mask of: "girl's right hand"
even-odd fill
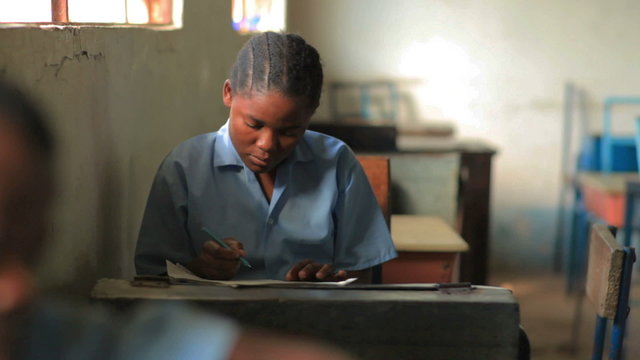
[[[240,266],[239,258],[247,255],[243,248],[243,244],[232,238],[226,238],[222,240],[232,249],[226,249],[211,240],[204,243],[202,249],[197,258],[185,266],[196,275],[206,279],[217,280],[229,280],[235,276]]]

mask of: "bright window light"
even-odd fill
[[[126,0],[68,0],[68,16],[70,22],[85,23],[126,23]]]
[[[127,0],[126,4],[127,8],[127,19],[129,23],[136,24],[145,24],[149,22],[149,13],[146,0]]]
[[[29,22],[50,22],[52,14],[51,9],[51,0],[0,0],[0,22],[10,23]]]
[[[172,3],[172,13],[173,11],[172,17],[173,25],[178,28],[182,28],[183,5],[183,0],[173,0]]]
[[[232,0],[232,24],[234,29],[240,33],[249,33],[271,31],[281,31],[285,30],[286,20],[286,0]]]
[[[404,76],[423,80],[424,85],[418,91],[421,97],[432,106],[437,106],[445,117],[465,119],[469,114],[471,104],[478,96],[478,91],[474,85],[474,80],[479,77],[479,69],[472,61],[463,48],[454,43],[439,37],[435,37],[426,43],[416,42],[410,45],[404,52],[398,71]]]
[[[139,26],[150,25],[161,25],[155,29],[174,29],[182,27],[183,0],[0,0],[0,27],[11,27],[34,24],[44,26],[53,23],[57,26],[92,26],[92,24],[101,24],[100,27],[131,25]]]

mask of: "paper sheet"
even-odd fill
[[[262,286],[267,287],[271,286],[304,287],[316,286],[321,287],[340,287],[351,283],[358,278],[352,278],[339,282],[297,282],[265,279],[253,280],[241,280],[233,281],[211,280],[198,277],[180,264],[175,264],[167,260],[166,259],[167,273],[172,282],[177,283],[198,283],[215,285],[219,286],[240,287],[257,287]]]

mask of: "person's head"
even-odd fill
[[[230,108],[230,136],[234,146],[245,164],[253,171],[260,173],[270,172],[291,153],[304,133],[312,116],[319,104],[322,89],[323,73],[318,52],[299,35],[267,32],[253,37],[242,47],[232,68],[229,79],[223,85],[223,100],[225,105]]]
[[[0,313],[13,304],[21,296],[20,289],[23,272],[28,272],[38,253],[46,233],[48,217],[48,210],[53,185],[51,179],[53,142],[42,117],[28,98],[14,87],[0,82]]]

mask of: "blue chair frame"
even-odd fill
[[[601,171],[607,173],[620,170],[614,169],[614,147],[635,147],[636,160],[640,170],[640,146],[635,145],[640,142],[640,117],[636,119],[636,131],[635,136],[624,137],[612,135],[612,109],[619,105],[640,105],[640,97],[630,96],[613,96],[605,98],[603,109],[603,131],[599,146],[594,142],[584,141],[583,146],[583,157],[577,166],[578,170]],[[588,213],[584,206],[581,192],[577,184],[574,184],[574,203],[573,216],[567,254],[567,282],[566,289],[568,293],[572,293],[582,284],[585,273],[586,245],[588,241],[589,222],[598,222],[594,215]],[[631,221],[625,220],[625,245],[629,245],[632,230]],[[633,219],[633,206],[627,206],[628,214],[625,214],[625,218]],[[636,198],[629,200],[629,193],[626,200],[633,202]],[[588,161],[587,158],[591,160],[599,159],[601,161]],[[599,158],[594,154],[598,152]],[[586,149],[590,146],[595,148]]]
[[[632,236],[634,230],[634,226],[633,222],[636,208],[636,200],[640,198],[640,181],[630,181],[626,183],[625,204],[624,233],[623,246],[631,246]],[[636,128],[635,137],[637,158],[638,164],[638,169],[640,169],[640,117],[638,117],[635,122]]]
[[[601,157],[602,172],[613,172],[613,160],[612,158],[614,146],[635,146],[636,142],[635,137],[615,137],[611,135],[612,123],[612,108],[616,105],[640,105],[640,97],[626,96],[614,96],[605,98],[603,109],[603,125]]]
[[[633,230],[634,230],[634,226],[633,222],[635,213],[636,204],[636,200],[640,198],[640,181],[628,181],[626,185],[625,204],[624,226],[623,245],[628,247],[631,246]]]
[[[623,353],[623,344],[627,320],[629,313],[629,295],[631,284],[632,267],[636,259],[635,248],[623,247],[616,242],[614,234],[603,225],[593,225],[592,231],[591,241],[599,240],[594,237],[594,232],[601,234],[608,233],[611,237],[605,240],[618,251],[622,250],[623,254],[622,268],[609,269],[612,271],[620,271],[620,279],[618,296],[614,314],[604,313],[599,312],[596,316],[596,322],[592,355],[592,360],[601,360],[604,351],[608,322],[610,318],[613,318],[613,325],[610,338],[609,359],[614,360],[618,360],[622,359]],[[589,257],[595,256],[592,249]],[[590,299],[593,301],[598,301],[598,299]],[[593,281],[593,279],[587,279],[587,281]],[[605,227],[599,229],[596,227]]]

